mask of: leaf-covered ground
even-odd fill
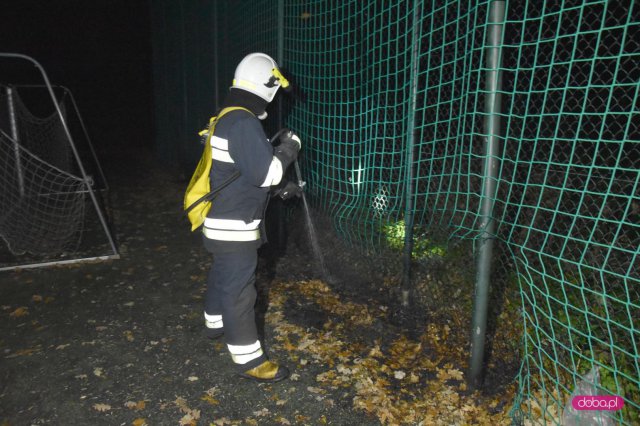
[[[273,385],[257,384],[234,377],[223,341],[209,341],[203,336],[202,311],[204,287],[210,259],[197,234],[191,234],[180,209],[185,180],[162,169],[142,154],[139,167],[128,167],[124,158],[109,162],[110,206],[122,258],[117,261],[0,273],[0,425],[273,425],[510,424],[508,413],[515,389],[509,380],[494,380],[494,387],[484,392],[470,392],[465,381],[468,353],[468,305],[448,305],[446,317],[425,315],[419,306],[402,313],[392,295],[397,278],[368,276],[351,260],[354,254],[332,242],[327,254],[330,265],[342,265],[330,281],[317,274],[313,257],[300,241],[308,237],[300,229],[292,231],[286,250],[262,249],[258,275],[259,299],[257,309],[258,322],[271,357],[289,366],[293,373],[290,379]],[[330,232],[323,228],[322,238]]]

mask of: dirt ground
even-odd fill
[[[199,233],[190,233],[180,208],[185,179],[158,166],[145,151],[140,153],[141,165],[131,168],[122,156],[109,159],[107,172],[111,187],[109,204],[122,259],[98,263],[0,273],[0,425],[249,425],[510,424],[509,411],[513,396],[513,366],[493,365],[505,371],[499,380],[490,376],[491,389],[473,393],[466,386],[468,311],[457,320],[454,310],[447,320],[439,320],[420,306],[402,310],[396,299],[397,276],[386,277],[357,260],[363,256],[339,244],[325,223],[319,223],[322,246],[332,279],[320,275],[308,243],[300,210],[294,211],[286,246],[278,250],[273,243],[262,249],[258,273],[257,321],[270,357],[289,366],[293,373],[289,380],[270,385],[250,382],[233,376],[231,361],[222,340],[210,341],[203,335],[203,298],[210,257],[202,246]]]

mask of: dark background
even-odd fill
[[[66,86],[75,98],[95,148],[103,156],[130,148],[153,148],[153,105],[152,52],[150,32],[150,0],[1,0],[0,5],[0,52],[28,55],[40,63],[47,73],[51,83]],[[16,83],[8,80],[19,79],[20,83],[43,84],[33,64],[20,60],[0,58],[0,83]]]

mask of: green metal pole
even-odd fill
[[[284,0],[278,0],[277,15],[277,42],[276,61],[279,67],[283,67],[284,57]],[[277,126],[278,130],[282,128],[283,124],[283,110],[282,93],[278,96],[277,113]]]
[[[492,217],[495,203],[496,185],[500,159],[500,146],[499,142],[501,99],[501,74],[502,42],[505,12],[505,0],[490,2],[487,26],[486,63],[486,83],[484,131],[486,135],[485,146],[485,158],[480,213],[481,218],[477,265],[474,309],[472,321],[472,336],[470,370],[470,384],[472,388],[478,388],[482,383],[488,303],[494,240],[495,222]]]
[[[218,26],[218,2],[214,0],[213,5],[212,17],[214,32],[212,39],[213,49],[213,55],[214,59],[213,62],[214,96],[215,110],[217,111],[220,107],[220,100],[219,71],[219,54],[218,39],[217,35],[221,32]]]
[[[278,0],[277,15],[277,42],[276,61],[279,67],[283,67],[284,57],[284,0]],[[275,204],[278,221],[278,249],[283,250],[286,243],[286,211],[281,200],[278,200]],[[277,100],[277,130],[282,129],[284,124],[283,111],[283,93],[280,93]]]
[[[415,117],[417,93],[420,39],[419,28],[422,2],[419,0],[415,0],[413,4],[411,41],[412,47],[410,69],[410,79],[409,110],[407,116],[407,135],[405,165],[405,212],[404,216],[405,224],[403,255],[402,298],[401,302],[403,306],[408,306],[411,287],[411,269],[413,245],[414,202],[414,159],[415,137]]]

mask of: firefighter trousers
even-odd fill
[[[233,359],[236,364],[247,364],[251,361],[264,357],[259,343],[254,309],[257,293],[255,286],[255,274],[258,257],[256,248],[239,251],[214,253],[212,266],[209,273],[205,298],[205,318],[221,318],[221,325],[224,332],[226,343]]]

